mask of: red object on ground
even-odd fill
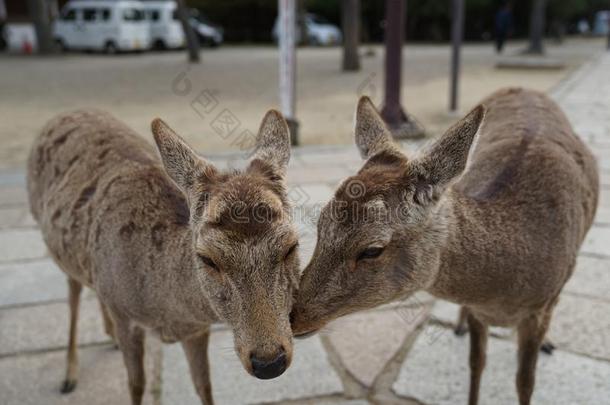
[[[33,48],[31,42],[27,39],[26,38],[23,42],[22,46],[22,50],[24,54],[32,54],[33,50]]]

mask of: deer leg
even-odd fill
[[[516,382],[520,405],[529,405],[533,391],[535,382],[535,374],[538,355],[550,321],[550,311],[540,316],[540,314],[533,315],[523,320],[518,327],[518,369]]]
[[[117,342],[115,331],[114,323],[105,304],[100,300],[99,302],[101,311],[103,318],[104,328],[105,332],[113,341],[116,346]]]
[[[81,290],[82,292],[82,284],[70,277],[68,279],[70,316],[69,339],[67,357],[67,365],[66,376],[61,388],[61,393],[66,394],[71,392],[75,389],[77,382],[78,365],[77,338],[77,327]]]
[[[128,376],[128,381],[132,405],[140,405],[144,394],[146,381],[145,380],[144,357],[144,346],[145,332],[141,327],[131,324],[129,320],[113,317],[116,322],[114,323],[117,340],[120,349],[122,353]]]
[[[477,405],[479,395],[481,378],[486,362],[486,354],[488,330],[487,326],[475,318],[472,313],[468,313],[467,317],[470,333],[470,364],[471,376],[469,398],[469,405]]]
[[[213,405],[213,401],[209,369],[208,354],[209,330],[203,333],[191,338],[182,341],[182,346],[188,360],[191,376],[197,392],[201,400],[203,405]]]
[[[456,326],[454,330],[455,335],[460,336],[462,336],[466,334],[468,330],[467,322],[468,314],[468,310],[465,306],[461,306]]]

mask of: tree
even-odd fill
[[[532,9],[530,17],[529,38],[529,46],[526,53],[533,54],[544,54],[543,39],[545,28],[545,21],[546,17],[545,13],[546,7],[546,0],[533,0]]]
[[[200,47],[199,40],[192,27],[189,22],[190,14],[183,0],[176,0],[178,14],[185,36],[187,44],[187,48],[189,57],[189,61],[192,63],[199,63],[200,59],[199,51]]]
[[[46,0],[28,0],[28,8],[34,25],[38,47],[38,52],[41,54],[51,54],[55,52],[56,48],[53,40],[51,14],[49,4]]]
[[[360,70],[360,64],[358,50],[360,31],[360,0],[342,0],[341,7],[341,20],[343,31],[343,60],[342,67],[344,71],[356,71]]]

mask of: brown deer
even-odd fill
[[[469,404],[478,403],[479,384],[485,363],[488,325],[516,327],[518,334],[518,370],[516,382],[520,404],[529,404],[534,385],[537,356],[561,290],[572,273],[580,246],[594,218],[598,196],[598,175],[595,161],[591,153],[573,132],[566,118],[554,102],[541,93],[520,89],[507,89],[496,92],[450,129],[424,153],[409,159],[392,144],[388,130],[368,98],[362,98],[357,106],[355,135],[356,143],[366,162],[359,172],[342,183],[329,203],[321,212],[318,225],[318,240],[310,263],[304,271],[291,317],[295,336],[312,333],[339,316],[407,297],[418,290],[425,290],[436,296],[465,306],[471,337],[470,359],[471,375]]]
[[[255,154],[245,170],[223,173],[198,155],[160,119],[153,120],[152,131],[162,160],[145,140],[108,114],[91,109],[63,114],[47,124],[32,149],[28,164],[28,188],[32,213],[38,222],[51,255],[68,277],[71,318],[67,371],[62,393],[73,391],[77,380],[77,319],[82,285],[95,289],[102,306],[107,332],[115,338],[124,357],[132,403],[140,405],[145,387],[143,360],[145,331],[150,330],[166,342],[180,341],[187,356],[194,385],[203,403],[212,404],[207,348],[210,324],[224,321],[233,328],[235,349],[245,369],[257,378],[266,379],[280,376],[292,360],[292,335],[289,320],[294,291],[298,285],[297,234],[290,221],[284,179],[290,153],[288,126],[278,112],[268,111],[260,127]]]

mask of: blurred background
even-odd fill
[[[88,291],[82,303],[79,327],[80,378],[78,388],[69,395],[60,395],[69,332],[66,278],[50,257],[27,203],[25,164],[31,144],[47,120],[61,112],[88,106],[109,111],[151,142],[150,123],[156,116],[164,119],[198,151],[222,168],[242,165],[251,154],[260,121],[269,108],[280,109],[289,122],[294,147],[288,172],[288,196],[296,209],[302,265],[306,265],[316,241],[316,215],[340,182],[363,165],[353,144],[353,114],[358,98],[367,94],[378,107],[396,139],[409,154],[427,144],[489,94],[504,86],[523,86],[548,93],[566,112],[575,130],[599,158],[602,188],[597,218],[582,249],[574,275],[563,291],[548,335],[557,348],[552,356],[541,355],[533,404],[609,404],[610,389],[610,173],[610,0],[154,0],[0,0],[0,405],[81,404],[128,404],[126,376],[121,355],[104,332],[95,293]],[[294,362],[284,376],[268,381],[255,380],[245,373],[233,351],[232,334],[224,325],[214,325],[209,348],[214,398],[218,404],[353,405],[382,404],[466,404],[468,387],[468,340],[452,334],[458,307],[419,293],[413,299],[345,317],[319,335],[296,342]],[[149,338],[146,357],[148,381],[145,403],[158,405],[199,404],[180,345],[163,345]],[[516,367],[514,336],[507,330],[493,329],[482,387],[482,403],[517,404],[513,383]]]
[[[237,150],[234,137],[220,136],[210,126],[212,118],[193,110],[199,96],[214,98],[220,110],[230,110],[237,132],[255,132],[266,109],[281,105],[278,36],[278,2],[273,0],[240,0],[128,1],[0,0],[3,54],[0,65],[0,132],[1,136],[0,168],[22,165],[28,145],[45,121],[61,111],[87,106],[108,109],[146,136],[149,123],[156,115],[165,119],[201,151]],[[399,34],[405,45],[401,65],[385,63],[386,1],[300,0],[296,2],[296,66],[288,80],[297,86],[287,96],[293,104],[295,119],[299,124],[298,142],[303,145],[349,144],[353,109],[358,96],[366,93],[381,106],[384,102],[385,71],[392,66],[401,70],[400,81],[392,80],[389,87],[399,87],[402,108],[432,137],[456,118],[447,113],[451,83],[451,45],[454,6],[451,0],[412,0],[400,7],[402,20]],[[461,56],[456,81],[463,82],[457,100],[462,113],[499,86],[518,85],[547,90],[606,45],[610,0],[469,0],[460,2],[463,9]],[[545,37],[542,69],[523,69],[505,60],[531,48],[532,12],[543,4],[539,34]],[[199,63],[186,61],[186,44],[192,43],[191,61],[197,54]],[[503,38],[502,54],[496,51],[499,36]]]

